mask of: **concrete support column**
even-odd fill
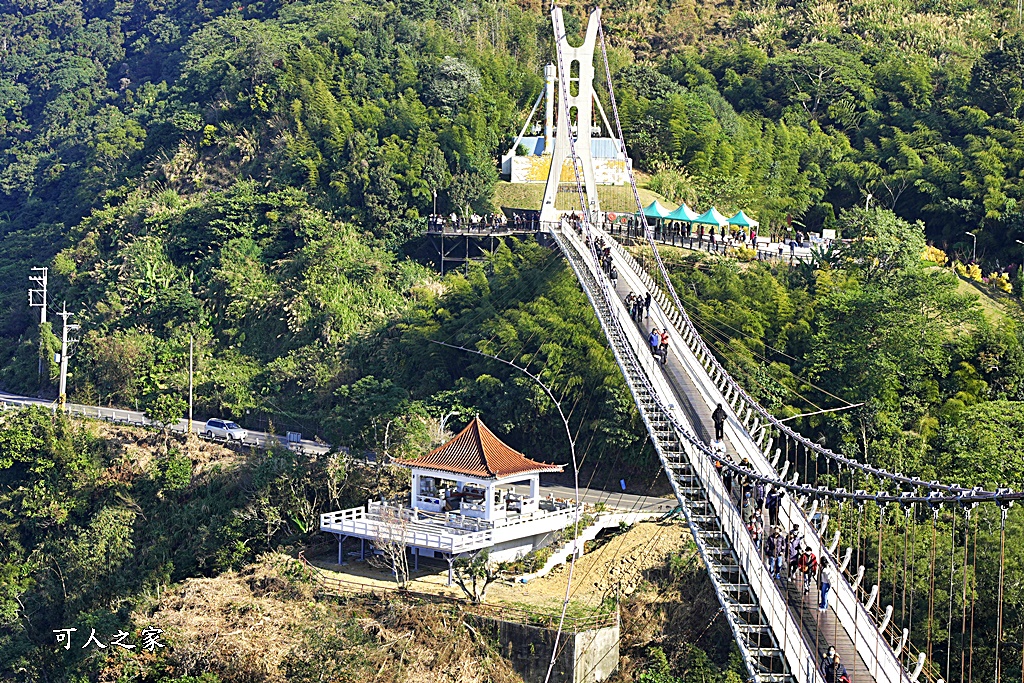
[[[343,548],[344,540],[345,536],[338,534],[338,553],[337,564],[343,564]]]
[[[543,153],[550,155],[553,151],[553,131],[555,94],[556,66],[550,63],[545,66],[546,93],[544,134],[545,140]]]

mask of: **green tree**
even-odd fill
[[[184,416],[188,406],[185,400],[175,394],[164,393],[158,396],[146,407],[145,416],[160,428],[166,438],[171,427],[176,426]]]
[[[1010,117],[1019,118],[1024,114],[1024,57],[1024,35],[1015,33],[1000,41],[1000,45],[989,50],[977,62],[972,69],[970,88],[974,102],[991,114],[1000,113]]]

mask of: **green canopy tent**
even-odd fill
[[[650,219],[655,219],[654,227],[657,229],[661,222],[669,216],[670,210],[663,206],[656,199],[652,203],[643,209],[643,213],[645,222],[650,227]]]
[[[720,227],[728,224],[729,220],[714,207],[711,207],[708,211],[694,219],[693,222],[698,224],[711,225]]]
[[[643,209],[644,216],[648,218],[663,219],[668,217],[671,211],[665,207],[656,200]]]
[[[668,220],[680,221],[690,223],[694,222],[698,218],[698,214],[683,203],[677,209],[673,211],[665,217]]]
[[[749,217],[740,209],[735,215],[728,219],[728,223],[731,225],[747,228],[755,228],[759,226],[759,222]]]

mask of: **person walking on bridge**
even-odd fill
[[[799,562],[802,551],[803,543],[803,538],[797,525],[794,525],[787,538],[788,548],[789,581],[794,582],[799,572]]]
[[[809,594],[810,586],[811,582],[816,579],[817,573],[818,561],[810,546],[806,546],[798,561],[798,564],[803,581],[803,592],[805,595]]]
[[[609,268],[609,278],[613,289],[617,287],[618,271],[612,263]]]
[[[657,328],[653,328],[650,333],[648,339],[651,350],[653,355],[657,357],[661,339],[660,332]]]
[[[652,300],[652,296],[650,292],[646,292],[644,300],[644,307],[645,317],[649,318],[649,313]]]
[[[715,431],[715,440],[720,443],[724,438],[724,426],[726,419],[726,414],[721,404],[718,404],[711,417],[714,423]]]
[[[822,667],[822,673],[826,683],[849,683],[850,679],[847,671],[845,667],[842,663],[838,653],[834,653],[830,659],[826,658]]]
[[[785,540],[779,531],[778,527],[773,525],[771,532],[767,540],[767,551],[769,572],[775,580],[779,580],[781,576],[784,548],[785,550]]]
[[[822,558],[820,562],[820,569],[818,578],[820,589],[819,611],[824,612],[828,609],[828,594],[834,580],[834,575],[827,559]]]
[[[769,517],[769,524],[774,527],[778,525],[779,517],[779,510],[782,498],[785,494],[785,490],[779,490],[772,487],[765,496],[765,508],[767,509]]]
[[[756,512],[756,508],[751,493],[747,492],[744,496],[744,500],[741,510],[741,515],[744,525],[748,526],[752,524]]]

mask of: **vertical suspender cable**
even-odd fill
[[[862,543],[862,530],[863,512],[860,512],[857,516],[857,542],[856,561],[855,574],[863,564],[862,551],[861,547]],[[862,504],[858,502],[858,506],[861,511],[863,511]],[[857,591],[857,597],[859,602],[859,588]]]
[[[1000,683],[1001,677],[1000,647],[1003,634],[1002,623],[1003,625],[1003,597],[1004,575],[1005,553],[1005,529],[1008,510],[1001,506],[1000,509],[1000,557],[997,598],[998,602],[997,617],[997,628],[995,650],[995,679],[996,683]]]
[[[960,677],[960,683],[964,683],[966,658],[964,655],[965,650],[967,608],[967,577],[968,561],[969,525],[971,514],[970,507],[965,511],[964,534],[963,575],[962,586],[962,617],[960,647],[961,668]]]
[[[876,571],[876,583],[878,587],[878,593],[879,597],[876,604],[879,608],[881,604],[882,578],[882,543],[884,528],[884,516],[886,508],[881,505],[878,506],[879,516],[878,549]]]
[[[911,523],[911,507],[907,507],[905,511],[904,532],[903,578],[903,587],[901,601],[901,623],[905,625],[907,616],[907,587],[909,542]]]
[[[911,546],[910,577],[910,590],[908,616],[908,630],[913,634],[913,620],[915,600],[916,584],[916,541],[918,533],[918,526],[916,520],[916,503],[911,506],[911,512],[913,523]]]
[[[891,568],[892,566],[893,575],[891,580],[892,588],[891,606],[895,612],[897,589],[897,577],[898,573],[897,569],[899,564],[898,557],[898,514],[898,507],[894,508],[893,523],[894,525],[893,542],[890,543],[892,551]]]
[[[929,579],[930,583],[928,601],[929,602],[928,611],[926,651],[927,655],[927,662],[932,663],[932,642],[934,613],[935,567],[936,548],[937,538],[937,526],[938,508],[933,510],[932,521],[932,526],[933,532],[930,553],[930,575]]]
[[[810,456],[808,454],[806,448],[804,451],[804,484],[810,483],[811,480],[807,478],[807,470],[810,464],[808,461],[810,460]]]
[[[949,599],[947,629],[947,645],[945,675],[945,681],[950,681],[951,644],[952,630],[953,604],[953,592],[955,568],[954,567],[954,556],[956,545],[955,541],[956,527],[956,509],[954,506],[951,527],[950,573],[949,588]]]
[[[973,653],[975,610],[977,587],[977,544],[980,514],[975,519],[972,577],[974,583],[971,593],[970,641],[968,649],[968,683],[972,683],[973,677]]]

